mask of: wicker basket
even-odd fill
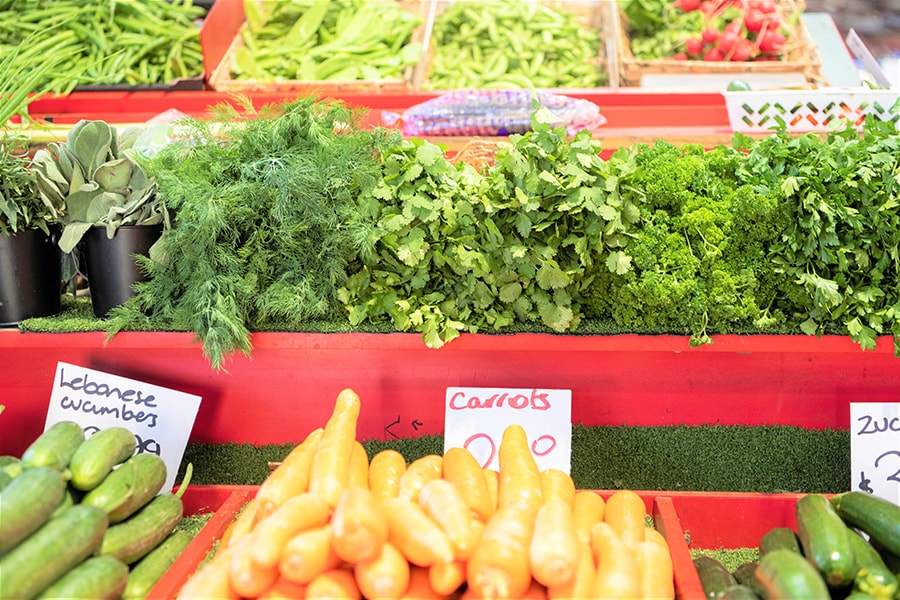
[[[792,0],[777,0],[776,5],[785,23],[798,22],[797,26],[789,26],[792,30],[788,38],[785,54],[782,60],[736,62],[668,59],[636,59],[631,50],[627,20],[620,9],[617,15],[617,51],[621,85],[627,87],[639,87],[644,74],[684,75],[689,74],[725,74],[737,77],[750,73],[770,74],[775,73],[801,74],[808,82],[815,84],[824,83],[821,73],[821,58],[808,30],[799,17],[804,7],[803,3]]]

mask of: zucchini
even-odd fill
[[[756,570],[758,567],[758,562],[748,562],[740,565],[734,570],[733,575],[739,585],[751,588],[757,596],[763,596],[763,591],[756,577]]]
[[[856,575],[856,563],[850,539],[851,531],[835,510],[827,498],[819,494],[807,494],[797,500],[795,509],[798,528],[798,535],[804,555],[823,575],[827,584],[835,588],[851,584]]]
[[[137,600],[146,598],[152,589],[163,575],[181,554],[193,538],[191,534],[183,530],[177,530],[172,533],[131,568],[124,591],[122,595],[125,600]]]
[[[111,523],[121,522],[136,512],[158,494],[165,483],[167,473],[164,461],[157,455],[145,453],[135,455],[128,459],[106,477],[101,484],[86,493],[82,499],[82,503],[101,508],[107,512]]]
[[[761,558],[756,573],[756,577],[768,600],[821,599],[830,599],[830,593],[828,587],[819,571],[802,555],[787,549],[777,549]]]
[[[761,539],[759,545],[760,557],[775,549],[782,548],[801,553],[800,543],[796,533],[793,529],[786,527],[775,527],[767,532]]]
[[[106,513],[98,508],[79,504],[71,507],[58,516],[51,519],[26,539],[0,558],[0,599],[31,600],[72,568],[90,556],[101,544],[108,522]]]
[[[21,467],[25,469],[41,466],[56,468],[61,471],[67,468],[73,455],[85,438],[84,432],[80,425],[71,421],[61,421],[52,425],[36,438],[26,449],[21,458]]]
[[[89,491],[99,485],[115,466],[131,457],[135,452],[137,445],[137,439],[131,431],[123,427],[109,427],[98,431],[88,438],[81,444],[72,457],[69,466],[71,473],[71,485],[77,489],[84,491]]]
[[[61,472],[51,467],[36,467],[27,470],[8,484],[0,493],[0,553],[10,550],[43,525],[47,521],[62,502],[66,491],[66,482]]]
[[[721,562],[710,556],[703,555],[694,558],[693,562],[696,569],[706,598],[716,598],[727,589],[737,584],[737,582],[734,577],[724,566]]]
[[[129,570],[127,565],[115,557],[107,556],[94,556],[87,559],[71,569],[38,596],[38,600],[81,599],[104,600],[117,600],[121,597],[128,579]]]
[[[753,588],[740,584],[727,587],[723,592],[716,596],[717,600],[759,600],[760,596],[755,592]]]
[[[882,600],[889,600],[898,592],[898,582],[893,572],[886,566],[885,562],[872,545],[864,538],[852,530],[850,538],[856,560],[857,570],[854,582],[854,589]]]
[[[832,497],[831,502],[840,517],[849,525],[860,530],[869,535],[874,545],[881,546],[896,555],[900,556],[900,506],[882,498],[862,492],[850,491]]]
[[[180,497],[173,494],[159,494],[133,515],[124,521],[110,526],[104,536],[98,554],[115,556],[129,565],[144,557],[170,535],[183,516],[183,505]]]

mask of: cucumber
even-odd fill
[[[768,600],[825,599],[831,598],[828,587],[819,571],[802,555],[787,549],[777,549],[762,557],[756,571],[756,577]]]
[[[71,473],[71,485],[77,489],[84,491],[89,491],[99,485],[115,466],[124,461],[133,455],[137,446],[137,440],[131,431],[123,427],[110,427],[97,432],[82,443],[72,457],[69,466]]]
[[[807,494],[797,500],[795,511],[798,528],[798,535],[804,555],[823,575],[827,584],[835,588],[851,584],[856,576],[856,563],[850,539],[851,531],[825,496],[818,494]]]
[[[850,540],[853,546],[857,569],[854,581],[854,589],[882,600],[889,600],[898,592],[898,582],[893,572],[886,566],[885,562],[872,545],[860,535],[851,530]]]
[[[71,569],[38,596],[38,600],[81,599],[104,600],[117,600],[121,597],[126,585],[129,573],[128,566],[117,558],[109,556],[94,556],[87,559]]]
[[[831,502],[840,517],[849,525],[860,530],[869,535],[874,544],[881,546],[896,555],[900,556],[900,506],[882,498],[862,492],[852,491],[836,495],[831,498]]]
[[[0,471],[4,472],[14,479],[20,475],[23,471],[21,461],[19,458],[15,458],[9,462],[9,460],[3,461],[2,466],[0,466]]]
[[[775,549],[782,548],[792,550],[799,553],[802,552],[796,532],[792,529],[787,527],[775,527],[767,532],[761,539],[759,545],[760,557]]]
[[[175,530],[158,545],[132,567],[122,596],[126,600],[137,600],[146,598],[153,588],[163,575],[181,554],[193,538],[191,534],[183,530]]]
[[[9,485],[0,492],[0,553],[10,550],[43,525],[62,502],[65,494],[66,482],[61,472],[51,467],[36,467],[27,470],[11,481]]]
[[[744,585],[738,584],[726,588],[723,592],[716,596],[717,600],[759,600],[760,596],[750,587]]]
[[[0,492],[4,489],[13,481],[13,477],[8,473],[4,470],[0,469]]]
[[[85,439],[84,432],[80,425],[71,421],[61,421],[54,424],[47,429],[27,447],[21,458],[21,464],[23,469],[41,466],[56,468],[61,471],[67,468],[72,456]]]
[[[703,555],[694,558],[693,562],[696,569],[706,598],[715,598],[725,590],[737,584],[737,582],[733,575],[717,560],[710,556]]]
[[[72,568],[87,558],[99,548],[108,524],[106,513],[98,508],[79,504],[73,506],[58,516],[49,520],[38,530],[0,558],[0,599],[31,600]]]
[[[159,494],[127,520],[110,526],[103,537],[99,554],[115,556],[129,565],[144,557],[170,535],[183,516],[183,505],[180,497],[172,494]]]
[[[101,484],[86,493],[82,499],[82,503],[101,508],[107,512],[111,523],[121,522],[136,512],[158,494],[165,483],[167,474],[165,463],[160,457],[153,454],[142,453],[135,455],[128,459],[106,477]]]

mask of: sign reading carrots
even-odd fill
[[[520,424],[525,431],[537,465],[542,470],[553,468],[569,473],[571,462],[571,390],[527,388],[485,388],[449,387],[446,392],[444,434],[444,451],[454,447],[462,447],[470,451],[484,468],[496,469],[498,464],[497,454],[503,432],[509,424]]]

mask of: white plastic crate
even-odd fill
[[[826,131],[839,120],[850,120],[859,128],[867,115],[871,115],[878,119],[896,121],[900,115],[892,109],[900,94],[897,89],[879,90],[860,88],[825,88],[810,90],[780,90],[723,92],[726,102],[731,127],[735,132],[748,133],[765,133],[778,126],[778,117],[784,121],[789,132],[803,132]]]

